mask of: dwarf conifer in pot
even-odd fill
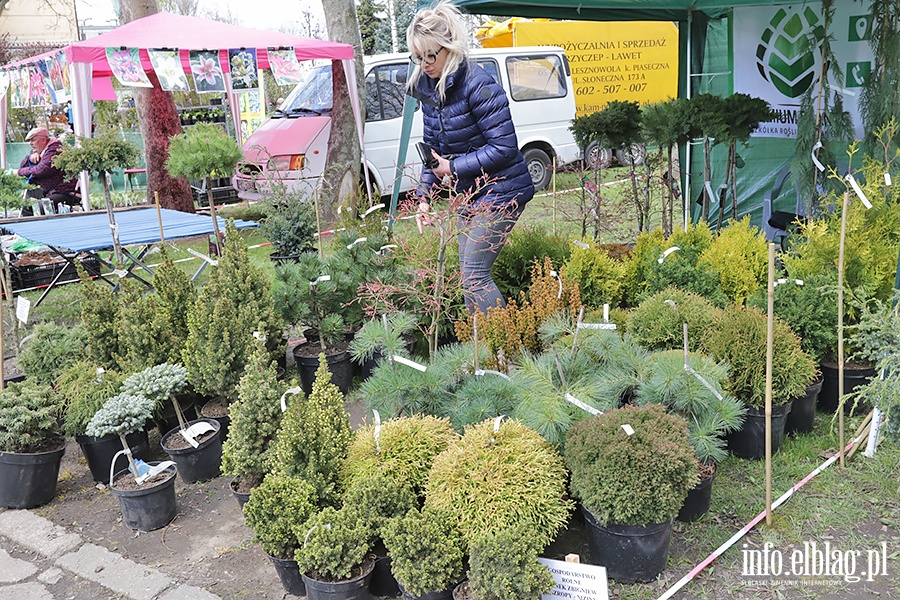
[[[250,498],[243,509],[247,525],[255,531],[254,540],[260,544],[265,552],[271,556],[286,559],[293,558],[293,554],[299,543],[294,530],[301,525],[315,512],[318,499],[314,487],[300,478],[293,477],[280,472],[273,472],[266,475],[262,483],[251,491]]]
[[[368,528],[360,512],[353,507],[345,506],[339,509],[326,507],[315,513],[303,524],[294,528],[294,534],[301,543],[294,556],[309,590],[309,579],[325,582],[337,582],[356,578],[371,573],[375,561],[367,559],[373,540],[373,532]]]
[[[474,600],[517,600],[527,598],[538,598],[553,587],[554,581],[551,572],[537,560],[542,548],[539,539],[515,528],[502,528],[497,530],[484,532],[470,544],[469,559],[470,564],[468,586]]]
[[[64,370],[78,360],[84,349],[85,330],[81,327],[68,328],[52,322],[45,322],[37,325],[17,357],[17,364],[28,377],[42,384],[52,385]]]
[[[108,399],[91,419],[86,428],[86,434],[96,437],[103,437],[107,435],[114,434],[119,437],[127,456],[132,474],[137,476],[139,471],[125,438],[126,435],[143,427],[146,421],[152,416],[155,406],[154,400],[143,395],[125,391]]]
[[[187,388],[187,371],[185,367],[179,364],[162,363],[145,369],[126,378],[122,388],[124,392],[134,396],[144,396],[152,401],[156,413],[162,409],[166,402],[171,401],[174,406],[179,422],[179,427],[183,430],[188,426],[176,394]]]
[[[703,339],[701,333],[708,330],[718,309],[708,300],[701,295],[672,286],[645,298],[629,315],[626,327],[628,334],[643,347],[649,350],[669,350],[683,348],[683,324],[687,322],[689,333],[689,348],[693,351],[698,350]]]

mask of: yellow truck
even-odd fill
[[[476,33],[476,37],[484,48],[528,46],[558,46],[564,48],[571,68],[572,81],[575,89],[576,116],[583,116],[601,110],[611,100],[636,101],[640,104],[656,102],[677,97],[678,57],[678,29],[674,23],[651,21],[613,22],[531,20],[513,18],[501,23],[487,22]],[[598,160],[607,164],[613,155],[610,151],[597,148],[587,148],[584,156],[591,162]],[[620,163],[629,163],[633,153],[616,153]]]

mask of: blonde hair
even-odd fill
[[[432,51],[437,47],[443,48],[447,55],[443,70],[437,83],[438,95],[443,102],[445,95],[447,78],[459,68],[462,63],[468,60],[467,32],[463,24],[461,14],[457,8],[448,2],[441,2],[436,7],[419,10],[413,18],[407,30],[407,45],[411,53],[423,55],[426,49]],[[409,88],[413,89],[423,73],[421,65],[416,65],[409,83]]]

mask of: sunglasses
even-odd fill
[[[434,64],[437,58],[441,51],[446,49],[442,47],[436,52],[427,52],[425,56],[415,55],[415,54],[411,56],[412,61],[417,65],[425,64],[426,65],[430,65]]]

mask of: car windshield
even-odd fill
[[[319,113],[332,110],[332,81],[330,64],[309,68],[303,75],[303,79],[293,90],[280,107],[281,111],[288,116],[309,113]]]

